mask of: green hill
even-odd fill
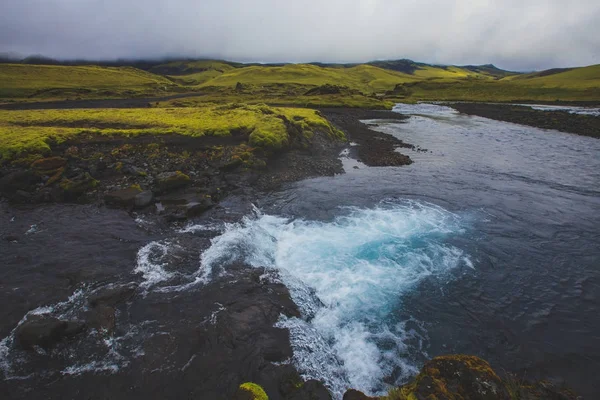
[[[184,60],[161,63],[148,63],[147,70],[124,66],[118,67],[61,65],[0,64],[0,98],[7,100],[41,99],[150,97],[185,92],[198,92],[202,97],[193,101],[176,103],[190,105],[200,102],[265,102],[271,104],[322,105],[356,105],[368,107],[387,107],[394,101],[443,100],[490,101],[600,101],[600,65],[578,68],[558,69],[522,74],[502,70],[492,65],[443,66],[420,63],[409,60],[374,61],[366,64],[244,64],[215,60]]]
[[[138,69],[130,67],[71,66],[10,64],[0,64],[0,98],[26,98],[30,97],[41,98],[92,97],[132,97],[170,92],[178,86],[167,78]]]

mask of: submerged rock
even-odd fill
[[[88,297],[88,302],[92,307],[96,307],[102,305],[114,306],[118,304],[126,301],[130,299],[134,294],[136,289],[136,285],[127,285],[123,286],[117,286],[99,290],[93,294]]]
[[[15,335],[18,344],[24,349],[30,349],[35,346],[39,346],[45,349],[49,349],[64,338],[73,336],[81,332],[85,329],[85,324],[78,322],[73,322],[65,321],[52,317],[37,316],[26,321],[17,328]]]
[[[96,329],[108,333],[109,335],[113,333],[116,326],[116,311],[114,307],[104,304],[100,304],[89,312],[87,321],[90,328]]]

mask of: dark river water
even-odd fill
[[[0,316],[3,320],[0,362],[5,379],[27,382],[31,369],[13,345],[13,330],[27,313],[67,315],[77,309],[79,298],[96,283],[83,285],[73,294],[72,282],[134,281],[145,291],[169,297],[207,284],[230,263],[241,261],[258,268],[276,269],[300,308],[303,318],[281,318],[277,325],[290,329],[294,355],[292,361],[306,377],[323,380],[338,399],[349,386],[375,395],[407,380],[432,356],[451,353],[475,354],[487,360],[499,371],[512,371],[527,379],[547,378],[570,385],[590,399],[600,394],[597,376],[600,360],[600,140],[458,114],[450,108],[434,105],[401,105],[395,110],[413,116],[406,122],[367,121],[381,130],[419,147],[421,151],[403,150],[415,161],[410,167],[369,168],[343,155],[346,174],[297,182],[258,200],[253,211],[232,201],[223,205],[246,216],[239,222],[226,224],[205,218],[183,227],[156,226],[155,222],[129,218],[126,213],[80,206],[54,206],[30,211],[3,209],[1,224],[21,232],[24,245],[17,250],[3,242],[1,254],[7,264],[0,276],[1,300],[13,302]],[[144,332],[150,331],[151,311],[128,331],[98,347],[98,352],[60,364],[62,375],[118,373],[136,356]],[[53,285],[29,291],[27,284],[57,265],[68,265]],[[187,235],[198,238],[205,234],[211,241],[177,240]]]

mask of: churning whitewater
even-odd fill
[[[406,327],[407,321],[393,316],[401,306],[402,296],[426,277],[434,275],[441,276],[451,269],[461,265],[472,267],[469,257],[459,249],[444,242],[449,236],[463,233],[465,228],[461,217],[433,204],[411,201],[385,201],[371,209],[348,207],[340,209],[340,215],[331,221],[310,221],[263,214],[257,210],[237,224],[227,225],[221,235],[214,238],[211,245],[200,257],[204,273],[233,262],[244,262],[254,267],[277,270],[301,311],[303,318],[281,319],[279,325],[290,329],[295,364],[306,378],[323,380],[336,397],[340,397],[346,388],[351,387],[375,394],[386,390],[384,379],[391,377],[399,383],[418,370],[409,360],[408,353],[421,349],[408,348],[407,341],[414,342],[422,333]]]

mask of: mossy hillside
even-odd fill
[[[24,153],[48,153],[52,143],[61,143],[82,134],[95,135],[114,135],[131,136],[151,134],[157,135],[174,134],[196,137],[213,136],[247,135],[249,145],[271,152],[289,145],[289,132],[293,127],[293,132],[309,137],[316,130],[324,131],[333,138],[343,137],[342,133],[334,128],[315,110],[257,105],[229,104],[231,105],[207,105],[203,107],[185,108],[111,109],[80,109],[66,110],[10,111],[0,110],[0,159],[7,160],[14,158]]]
[[[176,90],[179,86],[167,78],[131,67],[70,66],[8,64],[0,64],[0,98],[22,98],[33,97],[44,98],[76,96],[93,97],[117,97],[136,96],[170,92]]]
[[[587,89],[596,89],[600,88],[600,64],[591,66],[561,70],[552,70],[533,73],[508,77],[501,80],[504,82],[511,82],[516,85],[545,88],[563,88],[584,90]]]
[[[357,90],[344,86],[328,84],[317,86],[290,83],[286,84],[277,83],[262,85],[240,84],[230,87],[217,87],[204,88],[201,95],[164,101],[150,104],[154,107],[188,107],[203,106],[210,103],[219,104],[237,103],[252,104],[265,104],[277,106],[310,107],[314,108],[325,107],[343,107],[373,109],[391,109],[394,103],[376,95],[367,95]],[[333,87],[337,90],[329,90]]]
[[[222,73],[234,69],[237,63],[229,63],[224,61],[212,60],[205,60],[189,61],[173,61],[155,66],[149,69],[151,73],[163,75],[176,76],[186,75],[209,71],[214,71]]]
[[[204,83],[199,87],[235,87],[238,82],[242,84],[259,86],[277,83],[282,84],[299,84],[311,86],[318,86],[327,84],[347,86],[368,93],[389,90],[399,83],[419,80],[417,78],[408,74],[387,70],[367,65],[361,65],[350,68],[330,68],[304,64],[291,64],[278,67],[254,66],[239,68],[226,72],[215,78]]]
[[[388,94],[388,100],[407,101],[466,101],[499,102],[540,101],[546,102],[561,101],[600,101],[600,86],[594,87],[587,87],[577,82],[568,85],[558,86],[547,86],[527,84],[509,80],[487,81],[478,81],[474,80],[458,81],[431,80],[400,85]]]

